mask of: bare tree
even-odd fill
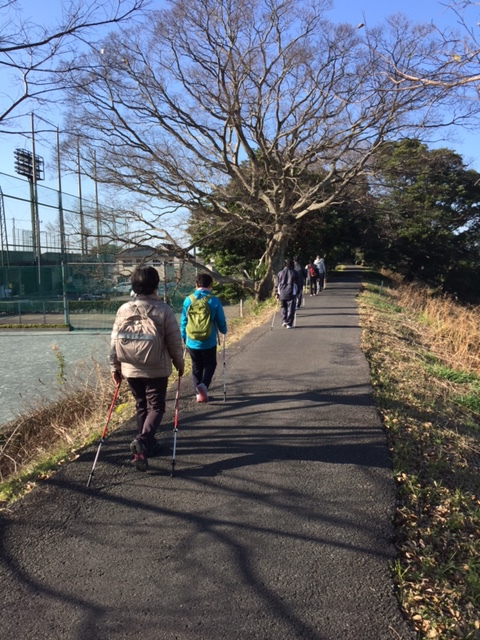
[[[22,104],[31,109],[33,99],[37,102],[46,100],[51,92],[58,89],[58,81],[52,79],[52,74],[60,62],[73,68],[78,49],[93,44],[89,41],[97,29],[123,22],[131,17],[145,5],[145,0],[96,0],[65,3],[63,16],[56,24],[45,26],[36,24],[25,17],[17,0],[4,0],[0,5],[0,75],[2,90],[0,94],[0,120],[5,126],[12,117],[20,115]]]
[[[478,35],[480,24],[480,2],[472,0],[454,0],[450,2],[439,3],[444,5],[454,20],[454,26],[438,33],[438,39],[441,45],[431,49],[430,64],[427,68],[405,68],[392,60],[395,71],[400,81],[406,80],[412,83],[455,89],[463,88],[463,99],[478,101],[480,75],[478,67],[480,55],[480,39]]]
[[[160,213],[135,214],[136,240],[165,235],[172,224],[172,213],[162,220],[164,202],[177,211],[191,211],[217,220],[210,233],[227,234],[240,223],[266,238],[263,255],[259,257],[257,293],[261,299],[271,294],[273,275],[283,262],[293,224],[306,216],[320,216],[324,209],[342,201],[346,188],[354,181],[368,173],[369,159],[383,141],[413,135],[464,121],[466,116],[450,86],[423,83],[416,80],[452,63],[434,25],[413,25],[401,16],[392,17],[383,28],[368,30],[362,25],[332,24],[326,20],[327,2],[315,0],[173,0],[168,10],[154,12],[143,26],[111,36],[103,49],[82,60],[86,71],[70,75],[71,127],[76,126],[96,153],[99,175],[104,182],[132,191],[160,207]]]

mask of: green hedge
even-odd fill
[[[77,300],[75,301],[69,301],[68,304],[70,313],[86,313],[109,314],[115,314],[117,310],[126,300]]]

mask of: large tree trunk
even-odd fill
[[[267,299],[273,294],[274,280],[275,275],[283,268],[285,259],[288,240],[288,234],[286,225],[278,225],[272,237],[268,239],[265,252],[263,258],[263,262],[265,269],[263,277],[257,282],[255,287],[257,300],[262,301]]]

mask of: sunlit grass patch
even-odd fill
[[[454,369],[437,361],[438,362],[426,365],[425,369],[428,374],[442,380],[445,380],[457,384],[463,385],[465,384],[476,383],[480,386],[480,377],[475,373]]]
[[[368,301],[368,303],[380,311],[398,313],[403,309],[396,303],[394,299],[387,290],[381,291],[381,288],[377,286],[370,286],[365,289],[364,295]]]
[[[454,396],[453,401],[464,408],[479,415],[480,415],[480,389],[472,392],[460,395]]]

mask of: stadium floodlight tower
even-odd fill
[[[38,272],[39,284],[41,280],[40,273],[41,250],[40,243],[40,224],[38,208],[37,182],[45,179],[44,162],[44,158],[35,154],[35,141],[32,128],[32,151],[17,148],[14,152],[16,173],[24,176],[28,179],[30,186],[30,197],[32,230],[32,245],[34,260],[38,267]]]

